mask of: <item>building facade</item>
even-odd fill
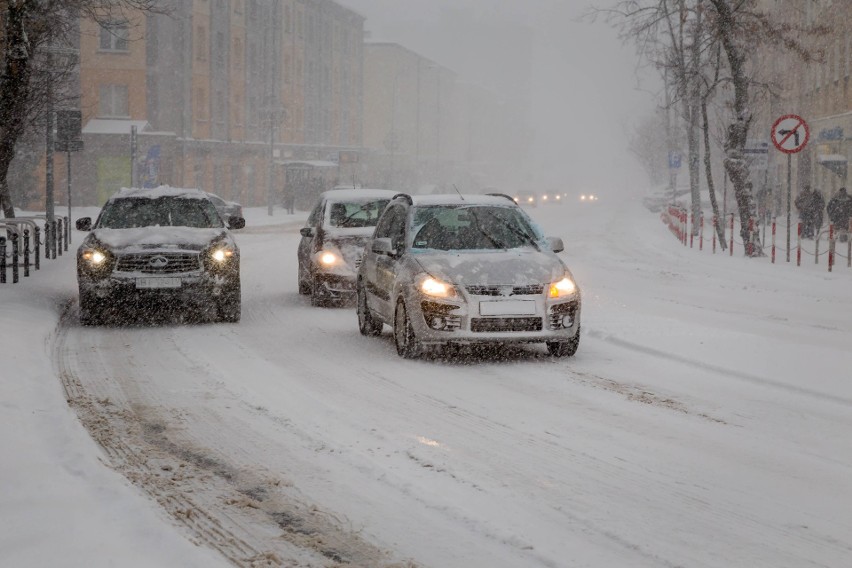
[[[848,163],[852,156],[852,86],[849,81],[852,70],[852,3],[841,0],[762,0],[759,7],[794,30],[801,30],[797,38],[803,49],[804,56],[792,49],[775,49],[770,44],[755,53],[755,70],[758,81],[773,85],[773,90],[762,103],[753,131],[764,133],[768,141],[773,121],[784,114],[795,114],[804,118],[809,125],[810,139],[806,147],[792,158],[792,198],[806,183],[821,190],[827,201],[840,188],[848,185]],[[787,157],[770,147],[768,178],[781,198],[777,200],[782,209],[786,207]]]
[[[362,146],[362,55],[363,17],[330,0],[174,0],[170,15],[154,14],[115,22],[105,28],[86,20],[81,22],[80,71],[85,150],[74,160],[75,177],[82,193],[77,203],[98,204],[121,185],[170,185],[199,187],[247,205],[279,204],[288,179],[287,170],[291,163],[335,163],[341,151],[359,154]],[[134,126],[137,134],[134,145],[130,135]]]

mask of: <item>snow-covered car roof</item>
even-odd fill
[[[208,199],[208,194],[200,189],[192,188],[177,188],[165,185],[154,188],[122,188],[110,197],[110,199],[127,198],[149,198],[153,199],[163,197],[174,197],[189,198]]]
[[[335,189],[323,192],[322,197],[332,201],[366,201],[378,199],[390,199],[399,194],[399,191],[380,189],[347,188],[345,189]]]
[[[438,194],[434,195],[417,195],[411,196],[414,206],[429,205],[484,205],[517,206],[510,196],[494,195],[466,194],[461,195],[457,194]]]

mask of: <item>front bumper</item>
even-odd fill
[[[423,297],[418,294],[410,302],[410,316],[418,341],[424,344],[448,344],[564,342],[575,338],[580,328],[581,303],[579,295],[558,300],[549,300],[542,295],[517,297],[527,308],[526,313],[500,314],[500,309],[493,309],[495,297],[473,297],[465,301],[437,300]],[[491,309],[485,310],[481,303],[486,303]]]
[[[80,294],[86,294],[95,299],[101,299],[105,301],[116,300],[127,302],[166,299],[187,303],[203,304],[221,295],[228,289],[235,285],[234,279],[221,275],[215,275],[203,272],[172,274],[167,277],[144,274],[126,274],[114,273],[105,278],[97,279],[87,278],[84,274],[78,277]]]
[[[354,298],[356,293],[356,276],[321,272],[316,272],[313,278],[321,288],[324,295],[329,298],[334,299],[346,300]]]

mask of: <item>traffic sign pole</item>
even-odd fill
[[[800,152],[809,141],[810,131],[807,123],[802,117],[794,114],[789,114],[779,117],[772,126],[771,137],[774,146],[781,152],[787,154],[787,224],[786,239],[787,247],[786,260],[790,263],[792,180],[791,167],[792,154]]]
[[[790,263],[791,237],[791,193],[792,195],[791,186],[791,168],[792,154],[787,153],[787,203],[786,218],[787,222],[786,237],[786,261]]]

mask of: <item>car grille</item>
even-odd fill
[[[511,287],[511,293],[507,295],[539,295],[543,293],[545,287],[541,284],[532,284],[534,285],[518,286],[482,285],[474,285],[465,287],[469,294],[483,296],[500,296],[504,294],[504,290],[508,291]]]
[[[117,260],[116,272],[136,272],[150,274],[171,274],[195,271],[201,269],[199,253],[185,252],[183,253],[143,253],[120,255]]]
[[[533,332],[542,330],[542,318],[538,317],[515,317],[513,318],[475,318],[471,319],[471,332]]]

